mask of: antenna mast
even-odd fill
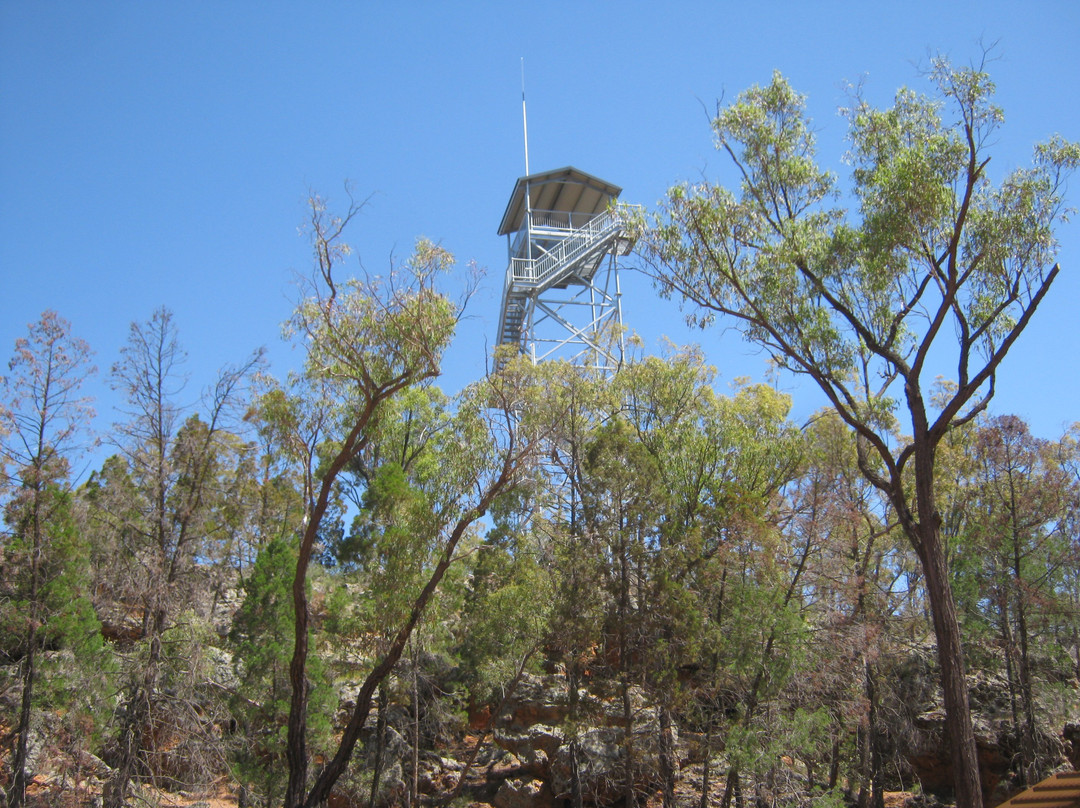
[[[528,144],[526,107],[525,94],[525,85],[524,58],[521,56],[521,76],[522,98],[522,109],[523,121],[524,143],[525,171],[525,175],[529,176],[529,167]]]
[[[529,167],[525,87],[524,57],[521,57],[522,112],[523,116],[524,153],[525,161],[525,194],[526,228],[531,231],[532,222],[531,199],[531,192],[529,182]],[[530,261],[533,257],[531,233],[527,239],[527,257]]]

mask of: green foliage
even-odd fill
[[[0,632],[5,638],[4,656],[17,660],[29,651],[25,644],[32,631],[39,648],[62,652],[46,657],[39,671],[40,686],[35,689],[35,706],[44,709],[63,709],[76,705],[90,715],[99,709],[94,700],[102,697],[109,685],[107,677],[114,670],[101,636],[101,626],[90,599],[89,541],[74,519],[72,494],[52,483],[36,496],[38,527],[44,534],[38,538],[48,551],[40,555],[35,570],[29,563],[34,550],[29,499],[19,496],[8,503],[4,519],[11,529],[2,547],[4,576],[0,588]],[[34,587],[32,572],[38,580]]]
[[[1066,219],[1065,181],[1077,169],[1080,146],[1057,139],[1038,147],[1032,168],[1014,170],[995,183],[987,170],[990,149],[1003,116],[993,102],[994,85],[981,67],[958,68],[935,58],[927,75],[934,91],[929,97],[902,88],[889,108],[877,109],[856,93],[848,110],[850,197],[858,202],[857,212],[844,208],[836,179],[817,166],[816,145],[804,101],[778,73],[767,86],[747,89],[712,122],[718,148],[731,159],[739,185],[736,191],[706,182],[674,187],[638,243],[661,291],[693,305],[689,320],[704,326],[716,316],[732,317],[747,339],[767,351],[778,368],[810,376],[840,417],[855,433],[859,472],[886,496],[919,559],[935,627],[958,804],[981,806],[977,754],[964,673],[961,634],[942,535],[934,457],[948,433],[971,421],[992,400],[999,366],[1035,312],[1057,274],[1055,227]],[[956,372],[955,388],[932,390],[933,365]]]
[[[243,587],[244,599],[234,619],[229,638],[238,684],[231,708],[240,728],[240,736],[233,750],[234,770],[239,780],[270,802],[280,798],[287,774],[284,763],[284,746],[290,695],[289,664],[293,649],[294,631],[291,586],[296,560],[295,542],[275,537],[261,549]],[[331,720],[337,708],[337,700],[320,658],[313,657],[306,668],[310,694],[308,724],[313,752],[325,751],[332,741]]]
[[[313,286],[310,297],[302,301],[284,330],[287,337],[305,337],[306,354],[304,372],[312,392],[326,404],[336,403],[334,419],[341,437],[350,433],[357,417],[363,417],[365,409],[382,398],[375,391],[395,391],[417,381],[437,375],[440,358],[453,333],[457,319],[456,306],[433,286],[453,264],[453,257],[441,247],[419,239],[412,257],[403,269],[386,278],[369,277],[341,282],[340,289],[331,282],[329,294]],[[296,413],[296,402],[287,408]]]
[[[505,500],[495,509],[494,524],[485,541],[478,547],[463,608],[458,652],[465,672],[467,686],[476,703],[484,703],[494,699],[522,670],[526,670],[550,631],[549,621],[554,607],[553,579],[529,546],[529,536],[515,533],[513,522],[514,509]]]
[[[659,288],[703,307],[689,316],[702,323],[715,314],[728,314],[741,321],[747,338],[765,347],[779,366],[814,377],[849,423],[881,421],[867,416],[899,375],[916,385],[929,345],[947,343],[946,319],[957,324],[953,355],[961,357],[960,406],[975,394],[986,395],[990,375],[978,375],[966,357],[985,356],[991,375],[1016,330],[1036,304],[1049,277],[1056,243],[1052,230],[1067,214],[1062,195],[1080,148],[1059,138],[1038,146],[1033,167],[1010,172],[995,188],[987,172],[984,152],[1003,116],[992,100],[995,87],[984,72],[935,60],[929,74],[935,97],[902,88],[891,107],[877,110],[856,94],[848,111],[852,192],[859,205],[857,218],[837,204],[837,179],[817,167],[813,127],[805,112],[805,100],[777,73],[769,84],[745,92],[712,123],[718,147],[730,156],[740,175],[738,194],[707,183],[673,188],[652,229],[644,230],[644,251],[654,264]]]
[[[802,431],[789,421],[790,398],[770,386],[739,380],[723,395],[700,349],[671,347],[661,356],[631,357],[611,379],[590,370],[501,353],[494,372],[450,398],[433,385],[460,311],[437,287],[453,261],[439,246],[420,240],[412,258],[383,277],[337,280],[333,272],[352,252],[339,236],[358,207],[335,219],[312,200],[316,273],[285,330],[305,348],[304,367],[280,383],[263,376],[247,418],[252,435],[227,418],[251,366],[225,374],[200,411],[178,405],[180,351],[167,309],[133,328],[113,378],[128,400],[129,418],[113,435],[122,453],[106,459],[75,498],[66,490],[68,462],[61,447],[87,412],[75,397],[36,447],[26,440],[43,374],[41,347],[66,339],[66,325],[48,315],[19,346],[0,419],[4,530],[0,547],[0,649],[11,664],[37,656],[33,708],[61,712],[69,733],[96,737],[111,706],[136,762],[171,784],[207,782],[223,770],[222,751],[246,794],[272,805],[284,801],[289,764],[300,788],[312,787],[308,761],[330,764],[339,742],[338,697],[360,683],[357,723],[378,689],[416,750],[445,733],[462,702],[441,688],[463,685],[474,703],[496,704],[522,671],[554,670],[565,677],[571,735],[592,719],[581,693],[639,695],[680,730],[702,731],[704,743],[762,803],[838,806],[841,795],[822,786],[821,771],[834,764],[838,782],[878,786],[894,765],[878,760],[887,741],[900,751],[897,657],[931,631],[922,526],[940,514],[944,559],[970,662],[1005,672],[1019,722],[1041,697],[1066,716],[1062,681],[1080,671],[1077,430],[1058,442],[1035,440],[1018,419],[984,419],[999,363],[1049,288],[1066,180],[1080,165],[1080,147],[1057,137],[1036,147],[1033,166],[993,177],[985,154],[1003,121],[985,72],[933,62],[929,96],[904,88],[880,110],[856,94],[847,110],[849,183],[820,168],[806,102],[779,73],[717,114],[712,134],[737,171],[731,186],[675,186],[653,222],[633,221],[662,292],[694,304],[693,322],[732,315],[781,368],[812,376],[831,404]],[[226,649],[196,611],[236,586],[242,594]],[[58,366],[76,382],[86,353],[73,343]],[[944,360],[959,378],[926,385],[931,364]],[[89,593],[119,636],[107,649]],[[625,740],[626,755],[644,753],[644,721]],[[354,786],[370,792],[372,772],[354,765]],[[289,661],[303,670],[304,688],[292,692]],[[285,755],[295,741],[305,760]],[[121,678],[112,652],[128,662]]]

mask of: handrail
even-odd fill
[[[571,211],[537,210],[533,209],[531,213],[531,224],[533,228],[541,228],[567,230],[578,229],[588,223],[591,219],[596,218],[595,214]]]
[[[558,266],[569,264],[593,246],[611,231],[618,228],[619,222],[610,210],[602,214],[589,220],[584,227],[574,230],[572,235],[563,240],[553,249],[539,259],[511,259],[511,268],[514,281],[540,285]]]

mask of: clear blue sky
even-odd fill
[[[447,360],[444,387],[454,390],[481,374],[496,327],[506,245],[495,232],[516,178],[523,173],[520,59],[525,58],[531,169],[538,171],[572,165],[624,187],[623,199],[652,207],[674,181],[724,175],[725,163],[712,148],[706,110],[779,69],[808,97],[824,162],[843,174],[844,127],[835,110],[845,102],[843,83],[864,78],[869,97],[886,105],[899,85],[926,88],[918,70],[938,51],[964,63],[981,56],[980,42],[997,42],[992,70],[1006,115],[993,162],[997,171],[1029,163],[1032,144],[1054,133],[1080,140],[1080,4],[1073,2],[696,2],[692,3],[32,2],[0,2],[0,357],[9,358],[15,338],[46,308],[57,309],[98,353],[100,428],[116,419],[104,380],[132,320],[145,320],[159,304],[172,308],[190,358],[191,394],[211,380],[214,370],[265,344],[280,375],[297,359],[277,336],[295,296],[292,278],[309,270],[309,244],[297,234],[309,188],[343,205],[345,179],[371,201],[349,236],[367,268],[378,272],[423,234],[489,271]],[[1020,413],[1045,438],[1079,418],[1080,224],[1061,229],[1063,271],[1051,296],[1005,366],[994,411]],[[738,375],[763,378],[764,363],[743,342],[715,331],[687,333],[676,306],[658,301],[647,281],[624,274],[624,319],[655,351],[659,334],[702,342],[725,385]],[[804,417],[820,402],[807,388],[785,383],[795,394],[795,415]],[[1080,179],[1071,200],[1080,205]]]

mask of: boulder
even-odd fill
[[[514,732],[507,730],[496,731],[494,735],[495,744],[515,756],[524,770],[538,777],[546,777],[550,769],[550,762],[564,742],[564,735],[560,729],[544,724],[538,724],[521,731]]]
[[[508,779],[501,784],[493,799],[494,808],[554,808],[555,800],[548,785],[540,779],[531,779]]]

